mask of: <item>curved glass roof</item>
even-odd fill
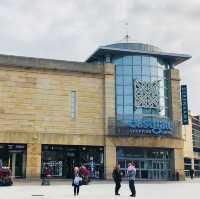
[[[120,49],[137,50],[147,52],[159,52],[163,51],[159,48],[155,46],[147,44],[139,43],[114,43],[116,44],[106,45],[106,47],[108,47]]]
[[[139,43],[114,43],[116,44],[112,44],[104,46],[100,46],[86,61],[87,62],[92,62],[96,61],[101,60],[102,57],[110,56],[111,57],[114,55],[122,56],[127,55],[140,54],[149,55],[161,58],[171,65],[172,66],[178,65],[179,64],[191,58],[191,56],[187,54],[171,53],[165,52],[163,51],[159,48],[155,46],[147,44]]]

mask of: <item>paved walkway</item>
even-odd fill
[[[8,187],[0,187],[0,199],[7,199],[68,199],[75,198],[73,194],[73,190],[70,182],[60,181],[53,181],[50,186],[40,186],[40,181],[33,181],[29,182],[17,181],[14,186]],[[136,183],[137,197],[135,198],[142,199],[192,199],[199,198],[200,194],[200,180],[193,180],[195,181],[188,180],[185,182],[150,182]],[[114,184],[109,181],[103,181],[101,182],[93,182],[89,185],[85,186],[81,186],[80,195],[76,198],[85,199],[109,199],[118,198],[122,199],[129,198],[130,193],[127,182],[122,183],[122,186],[120,191],[121,195],[119,196],[114,196],[113,194]]]

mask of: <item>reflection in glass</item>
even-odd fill
[[[117,86],[116,89],[116,94],[119,95],[123,95],[123,86]]]
[[[142,56],[142,65],[144,66],[145,65],[150,66],[150,60],[149,56]]]
[[[133,79],[132,81],[132,76],[124,76],[124,85],[132,85]]]
[[[124,66],[124,75],[132,75],[132,66]]]
[[[141,75],[142,71],[142,67],[138,65],[137,66],[133,66],[133,75]]]
[[[165,68],[167,68],[167,64],[164,61],[153,56],[141,55],[132,55],[134,56],[115,57],[112,59],[114,64],[116,64],[116,106],[120,105],[120,107],[116,109],[118,119],[123,117],[123,120],[128,120],[126,119],[132,117],[137,118],[150,117],[168,116],[168,111],[166,111],[168,108],[168,98],[164,98],[168,96],[167,87],[167,80],[165,79],[166,75],[164,72]],[[160,109],[142,108],[138,108],[134,107],[134,95],[133,91],[134,87],[134,81],[136,80],[150,82],[159,81],[160,89]]]
[[[150,57],[150,65],[153,66],[157,66],[157,58],[155,57]]]
[[[141,65],[141,56],[133,56],[133,65]]]
[[[146,75],[150,76],[151,74],[151,67],[147,66],[142,66],[142,75]]]
[[[117,100],[116,98],[117,102],[117,105],[122,105],[123,107],[123,96],[121,95],[122,96],[117,96]]]
[[[133,90],[132,86],[125,86],[124,89],[124,95],[133,95]]]
[[[133,112],[133,106],[124,106],[124,114],[127,115],[134,113]]]
[[[127,105],[133,105],[133,96],[131,95],[129,96],[124,96],[124,104]]]
[[[132,56],[125,56],[123,59],[123,64],[126,65],[132,65]]]
[[[123,75],[123,66],[119,65],[116,65],[116,75]]]
[[[116,81],[117,85],[123,85],[123,76],[116,76]]]

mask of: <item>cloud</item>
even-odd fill
[[[12,54],[28,56],[70,60],[79,61],[83,61],[99,46],[117,42],[121,40],[126,33],[125,22],[129,23],[128,30],[134,42],[139,42],[150,43],[157,46],[166,51],[192,54],[193,58],[185,63],[177,67],[181,70],[182,82],[188,84],[189,94],[189,101],[190,109],[200,113],[200,93],[197,85],[200,85],[200,77],[199,79],[200,69],[199,65],[200,59],[199,50],[200,36],[200,28],[199,24],[200,18],[200,4],[199,0],[161,0],[156,0],[152,1],[146,0],[103,0],[99,1],[93,0],[36,0],[32,1],[20,0],[1,0],[0,5],[0,32],[1,44],[0,53],[5,54]]]

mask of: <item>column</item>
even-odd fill
[[[12,153],[12,176],[15,177],[15,173],[16,167],[15,168],[16,162],[16,153]]]
[[[176,174],[177,170],[179,172],[180,180],[184,180],[185,179],[184,168],[184,160],[183,156],[184,158],[184,153],[182,148],[178,149],[174,149],[174,171]]]
[[[104,67],[104,104],[105,110],[104,108],[105,128],[105,134],[108,135],[113,135],[111,134],[115,133],[115,74],[115,66],[112,64],[105,64]]]
[[[40,178],[41,166],[41,144],[35,143],[33,144],[27,144],[27,160],[26,177],[29,178]]]
[[[104,104],[105,108],[104,113],[105,122],[104,123],[105,127],[104,132],[105,130],[105,144],[104,142],[105,148],[104,154],[105,160],[104,167],[105,175],[106,179],[112,179],[112,171],[116,164],[116,147],[114,143],[114,137],[111,136],[116,133],[115,132],[115,66],[112,64],[108,64],[108,63],[104,65]]]
[[[112,173],[114,168],[116,164],[116,147],[112,145],[107,144],[105,147],[105,175],[106,179],[112,179]]]

